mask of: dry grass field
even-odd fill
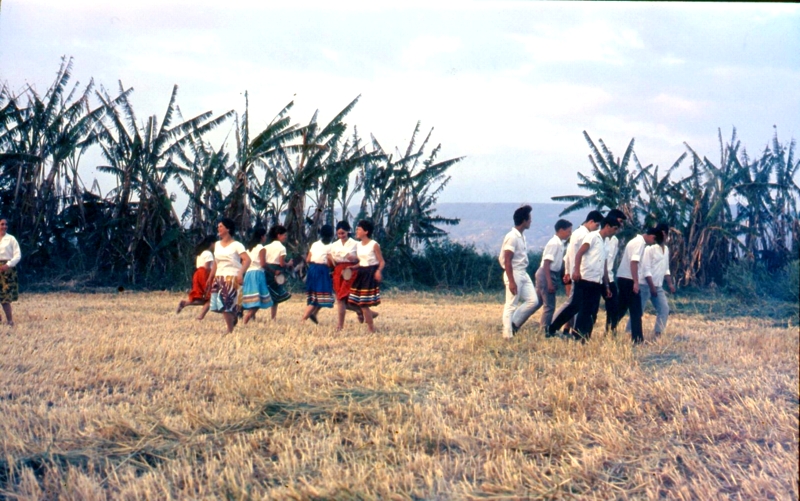
[[[458,297],[405,293],[386,294],[372,335],[351,316],[344,332],[334,332],[333,312],[322,311],[319,326],[297,324],[304,304],[297,295],[280,309],[276,324],[261,319],[226,336],[222,318],[210,312],[205,322],[195,322],[196,308],[174,315],[180,295],[167,293],[77,294],[25,294],[15,306],[16,328],[0,327],[0,498],[11,499],[590,499],[798,499],[798,331],[796,325],[747,317],[712,320],[699,312],[672,315],[667,335],[656,342],[632,349],[627,339],[597,334],[587,345],[544,338],[536,328],[527,325],[512,342],[500,339],[500,297]],[[653,327],[653,315],[645,315],[645,328]]]

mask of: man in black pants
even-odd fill
[[[607,252],[607,267],[609,282],[609,286],[611,290],[611,296],[603,296],[605,305],[606,317],[606,332],[611,331],[616,335],[617,324],[619,319],[618,306],[619,299],[617,285],[615,281],[615,270],[614,266],[618,254],[619,246],[619,241],[616,235],[606,240]],[[608,212],[607,217],[611,217],[617,219],[620,224],[620,230],[624,225],[627,217],[620,209],[613,209]]]
[[[601,296],[605,290],[606,295],[612,294],[608,285],[608,276],[606,266],[607,253],[605,239],[614,235],[619,228],[620,222],[615,218],[607,218],[603,220],[601,230],[591,232],[584,238],[576,255],[572,275],[574,286],[573,300],[567,308],[563,309],[549,327],[547,332],[551,336],[574,315],[577,313],[575,328],[575,338],[584,341],[589,339],[595,322]]]
[[[643,257],[646,246],[651,245],[655,242],[655,227],[647,230],[646,234],[636,236],[626,245],[620,265],[617,271],[617,279],[619,290],[619,297],[617,323],[630,308],[630,318],[628,327],[631,332],[633,344],[643,343],[642,316],[642,309],[639,288],[639,266]]]

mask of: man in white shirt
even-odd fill
[[[617,322],[625,316],[626,312],[630,309],[630,317],[626,329],[631,332],[632,340],[635,345],[643,342],[642,325],[642,307],[640,297],[639,277],[640,271],[640,265],[647,245],[652,245],[655,240],[654,234],[650,228],[645,234],[634,237],[626,246],[617,273],[617,278],[619,293],[619,301],[617,315]]]
[[[591,232],[585,237],[576,255],[572,275],[574,286],[573,300],[569,307],[561,312],[549,327],[548,332],[551,336],[577,312],[577,318],[575,324],[575,338],[584,341],[590,338],[599,306],[600,298],[605,290],[606,296],[611,294],[608,282],[608,277],[606,265],[607,254],[605,239],[609,238],[614,235],[619,228],[620,222],[616,219],[607,217],[603,220],[601,230]]]
[[[506,292],[506,299],[503,314],[503,337],[507,339],[511,338],[530,316],[538,305],[538,301],[532,280],[527,272],[528,262],[526,239],[523,234],[525,230],[530,228],[532,208],[527,205],[515,210],[513,217],[515,226],[505,237],[501,249],[499,260],[504,272],[503,276]]]
[[[649,298],[652,302],[657,314],[654,331],[656,339],[665,331],[669,310],[666,294],[663,288],[663,283],[666,279],[670,292],[674,294],[675,290],[669,268],[669,249],[666,243],[670,227],[664,223],[659,223],[652,231],[656,242],[646,248],[642,260],[642,276],[639,280],[640,287],[647,287],[650,293],[640,292],[641,306],[643,311]]]
[[[565,242],[570,238],[572,231],[572,223],[564,219],[559,219],[554,226],[555,234],[548,242],[544,248],[540,266],[535,275],[535,285],[539,307],[544,306],[543,312],[540,321],[541,327],[546,330],[552,321],[555,309],[557,284],[563,281]]]
[[[607,251],[607,266],[609,278],[609,286],[611,290],[611,297],[603,296],[605,305],[606,317],[606,331],[616,332],[618,317],[619,298],[617,285],[615,281],[615,262],[618,254],[619,246],[619,242],[618,238],[615,234],[606,241]],[[607,213],[607,217],[611,217],[617,219],[620,224],[620,231],[625,224],[627,217],[620,209],[612,209]]]
[[[598,229],[604,218],[600,211],[594,210],[588,213],[586,218],[582,225],[572,233],[565,252],[564,263],[565,271],[563,280],[566,286],[567,298],[565,302],[560,306],[554,315],[557,317],[564,311],[569,308],[573,301],[574,291],[572,283],[571,276],[574,265],[574,258],[584,239],[587,234]],[[572,323],[571,316],[569,320],[566,324],[565,335]],[[548,328],[548,337],[552,336],[551,335]]]

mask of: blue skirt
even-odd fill
[[[263,309],[270,308],[273,304],[272,298],[270,294],[265,275],[263,270],[248,270],[245,275],[242,288],[242,308],[247,309],[252,309],[259,308]]]
[[[307,305],[311,305],[326,308],[332,308],[335,301],[333,293],[333,285],[329,267],[323,264],[311,263],[309,267],[306,279],[307,301]]]

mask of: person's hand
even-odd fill
[[[670,293],[674,294],[676,291],[675,285],[671,284],[669,286]]]
[[[550,283],[547,288],[547,290],[549,294],[553,294],[556,292],[556,288],[554,284]]]
[[[638,282],[634,282],[633,286],[633,290],[632,288],[634,294],[638,294],[640,290]]]
[[[567,285],[571,283],[571,280],[569,275],[565,274],[564,276],[563,274],[562,280],[565,285]]]
[[[573,282],[577,282],[581,280],[580,270],[575,270],[572,275],[572,280]]]
[[[243,285],[243,277],[241,274],[237,274],[236,279],[238,285]]]
[[[657,299],[657,291],[655,287],[651,287],[650,289],[651,297],[655,299],[656,297]]]
[[[518,292],[517,286],[514,280],[510,280],[509,283],[508,288],[509,286],[509,290],[512,294],[512,295],[516,296]]]
[[[606,286],[606,298],[610,298],[609,299],[613,297],[613,294],[610,287],[608,286]]]
[[[381,282],[382,280],[382,275],[381,270],[376,270],[374,277],[377,282]]]
[[[6,264],[2,264],[4,265],[0,265],[0,272],[4,272],[10,269],[10,268],[11,267]]]

